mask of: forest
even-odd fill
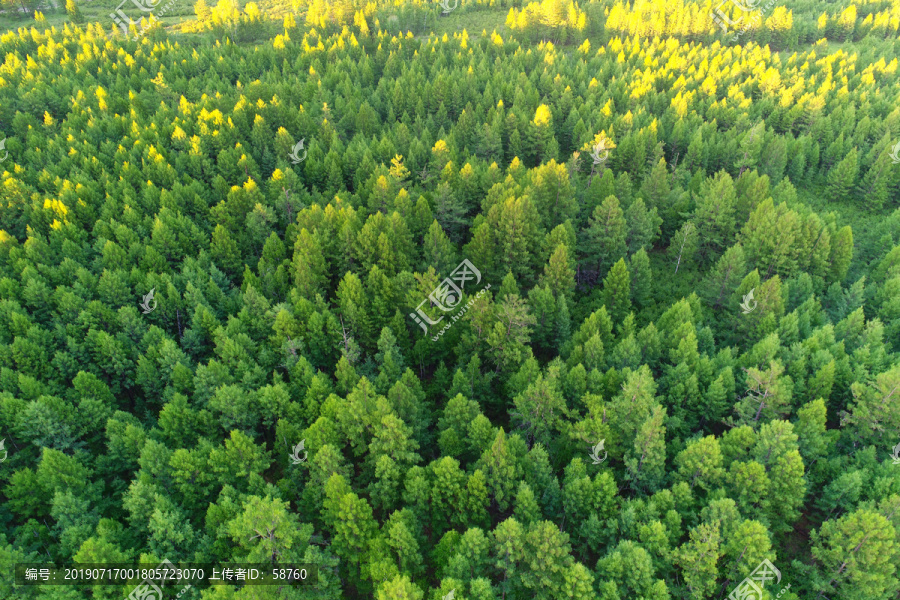
[[[0,600],[898,600],[900,588],[900,7],[898,0],[762,1],[676,0],[221,0],[217,3],[15,0],[0,10]],[[168,585],[142,596],[129,585],[22,585],[13,575],[17,564],[156,564],[169,563],[305,565],[317,573],[314,586]]]

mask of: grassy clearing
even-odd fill
[[[114,21],[111,15],[120,4],[122,0],[103,0],[83,1],[75,0],[84,18],[84,24],[99,23],[107,30],[114,26]],[[194,0],[177,0],[164,14],[155,14],[156,18],[162,22],[164,26],[169,27],[185,20],[194,18],[193,5]],[[0,31],[16,30],[22,27],[29,28],[36,25],[33,14],[14,13],[7,11],[0,13]],[[70,21],[65,9],[65,0],[55,0],[59,4],[57,8],[47,3],[36,8],[44,15],[47,26],[52,26],[60,28]],[[123,7],[123,11],[135,21],[139,20],[140,10],[129,1]],[[160,0],[154,12],[159,13],[161,8],[167,4],[169,0]]]
[[[502,34],[505,29],[505,23],[506,13],[502,10],[466,10],[465,12],[461,9],[455,10],[445,16],[441,16],[436,23],[429,19],[429,27],[435,34],[442,35],[446,32],[449,36],[456,32],[468,31],[470,35],[479,34],[483,30],[490,32],[495,29]]]
[[[505,23],[506,13],[503,9],[488,10],[460,7],[445,15],[429,16],[423,25],[427,35],[452,35],[466,30],[472,35],[479,35],[483,29],[490,32],[495,29],[502,34],[506,32]],[[111,15],[120,4],[122,0],[76,0],[83,16],[85,24],[99,22],[106,30],[115,24]],[[168,28],[176,30],[179,23],[195,18],[193,7],[196,0],[178,0],[165,14],[156,16]],[[30,28],[35,25],[33,13],[2,11],[0,15],[0,31],[14,31],[22,27]],[[290,3],[283,0],[256,0],[263,17],[278,21],[283,20],[286,15],[295,13]],[[36,9],[43,13],[47,25],[60,28],[70,21],[65,9],[65,0],[51,0],[59,3],[56,7],[47,2]],[[141,12],[127,0],[122,10],[136,21]],[[418,37],[422,36],[423,27],[415,26],[412,31]],[[168,0],[160,0],[158,7],[166,5]],[[210,6],[216,5],[216,0],[207,0]],[[302,17],[298,17],[298,22],[302,21]]]

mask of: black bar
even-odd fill
[[[63,564],[42,563],[17,563],[15,569],[15,586],[61,585],[95,585],[136,586],[147,583],[160,587],[169,587],[191,585],[221,585],[316,586],[318,582],[318,565],[301,563],[293,564],[249,563],[74,563]],[[224,578],[227,573],[231,578]],[[243,577],[237,580],[239,574]]]

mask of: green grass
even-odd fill
[[[442,35],[446,32],[448,35],[465,30],[471,35],[480,34],[483,29],[489,33],[495,29],[502,34],[505,29],[506,10],[468,10],[464,12],[456,9],[446,16],[441,16],[436,23],[429,18],[428,25],[435,34]]]
[[[115,23],[110,15],[120,4],[121,0],[95,0],[88,2],[81,0],[75,0],[84,18],[82,26],[92,23],[99,23],[108,32]],[[193,6],[194,0],[178,0],[165,14],[158,18],[166,28],[185,20],[194,18]],[[12,13],[8,11],[0,14],[0,31],[16,30],[23,27],[29,28],[36,25],[33,14]],[[66,0],[56,0],[60,3],[58,8],[54,8],[48,5],[37,10],[43,13],[47,26],[53,26],[58,29],[71,22],[64,8]],[[137,21],[140,11],[129,2],[124,8],[126,14]],[[169,1],[161,0],[158,6],[157,11]]]
[[[481,10],[461,7],[446,15],[429,16],[425,24],[425,29],[429,35],[452,35],[466,30],[471,35],[479,35],[483,29],[490,32],[495,29],[503,35],[506,31],[505,25],[506,11],[502,9]],[[84,19],[84,24],[98,22],[108,31],[114,23],[110,16],[120,4],[121,0],[96,0],[90,1],[76,0]],[[180,0],[164,15],[158,18],[167,29],[178,29],[177,24],[195,18],[193,7],[196,0]],[[286,15],[294,13],[290,2],[283,0],[255,0],[263,17],[278,22],[282,21]],[[26,15],[7,11],[0,13],[0,31],[14,31],[22,27],[30,28],[35,25],[33,14]],[[48,26],[59,28],[70,21],[64,8],[65,0],[59,0],[59,8],[53,8],[49,4],[41,10]],[[130,3],[125,6],[125,12],[135,20],[138,16],[138,10],[128,10]],[[422,27],[418,26],[413,28],[413,32],[417,37],[421,37]],[[207,0],[208,5],[212,6],[216,5],[216,0]],[[302,16],[295,15],[299,24],[303,20]],[[159,7],[165,5],[167,1],[161,0]]]
[[[16,30],[22,27],[27,27],[29,28],[35,24],[33,13],[25,14],[8,10],[4,10],[0,15],[0,31]],[[53,26],[60,27],[69,20],[64,9],[64,1],[57,10],[49,6],[42,8],[38,8],[44,15],[48,26]]]

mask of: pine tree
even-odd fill
[[[615,177],[611,170],[607,169],[603,173],[602,177],[597,176],[592,179],[588,187],[581,210],[579,218],[579,223],[586,223],[593,214],[595,209],[608,197],[615,194],[616,188]]]
[[[376,600],[423,600],[424,594],[417,584],[412,583],[408,575],[397,575],[389,581],[385,581],[380,584],[375,594]]]
[[[527,197],[511,198],[491,209],[489,219],[493,225],[498,254],[496,261],[500,268],[507,272],[512,272],[520,281],[529,283],[534,280],[534,264],[542,232],[538,228],[539,219],[533,205]]]
[[[721,536],[718,522],[711,524],[701,524],[690,531],[690,540],[678,548],[675,553],[675,560],[681,567],[685,583],[693,596],[700,598],[708,597],[715,589],[719,573],[717,563],[722,551],[720,546],[721,542]]]
[[[521,474],[521,468],[510,452],[509,443],[506,435],[501,426],[490,449],[485,452],[478,463],[480,469],[484,472],[493,503],[500,511],[505,511],[513,500],[516,487],[515,483]]]
[[[555,347],[558,352],[567,345],[571,335],[571,322],[567,302],[565,296],[561,295],[557,299],[557,303],[555,339]]]
[[[666,410],[660,406],[656,406],[648,419],[642,424],[634,441],[634,450],[627,455],[625,462],[632,488],[638,491],[656,492],[665,480],[665,430],[663,426]]]
[[[764,423],[774,418],[784,418],[790,411],[790,400],[793,389],[789,378],[784,376],[784,367],[777,361],[771,360],[766,370],[751,368],[746,370],[746,395],[735,407],[735,411],[738,415],[737,423],[755,425],[759,423]]]
[[[784,421],[771,421],[760,428],[756,445],[752,452],[753,458],[765,467],[770,484],[768,496],[762,501],[766,516],[771,528],[776,531],[791,531],[794,522],[800,517],[807,489],[807,483],[804,477],[805,467],[799,452],[798,439],[790,422]]]
[[[291,556],[297,556],[295,546],[304,546],[312,533],[312,525],[300,525],[296,515],[289,511],[287,502],[269,497],[249,496],[243,503],[243,511],[227,524],[227,531],[241,550],[239,554],[244,561],[263,561],[284,560]]]
[[[882,513],[869,509],[861,508],[834,521],[826,521],[818,531],[812,532],[812,554],[818,563],[812,587],[822,595],[859,599],[866,598],[889,597],[897,593],[898,585],[893,566],[888,557],[896,556],[898,551],[894,526]]]
[[[554,136],[554,130],[552,113],[548,106],[541,104],[536,110],[534,118],[530,124],[529,134],[534,160],[533,164],[546,163],[557,158],[558,152],[558,145]]]
[[[649,303],[653,277],[648,255],[643,247],[629,258],[628,267],[631,284],[631,294],[636,304],[642,308],[647,307]]]
[[[719,309],[730,295],[729,291],[737,287],[739,283],[744,277],[746,268],[743,249],[740,244],[735,244],[722,255],[706,279],[703,296],[714,309]]]
[[[566,413],[565,401],[555,380],[539,375],[536,381],[530,385],[514,399],[516,410],[512,413],[513,421],[526,431],[528,442],[537,441],[546,444],[552,440],[552,434],[556,432]]]
[[[210,254],[216,264],[222,268],[224,272],[235,278],[240,273],[241,261],[241,254],[237,243],[231,234],[221,225],[217,225],[213,232],[210,248]]]
[[[567,534],[561,531],[557,525],[549,521],[543,521],[529,526],[525,538],[525,548],[521,578],[523,591],[539,600],[549,600],[560,597],[564,584],[564,575],[574,562],[572,557]]]
[[[661,158],[654,166],[650,173],[644,180],[641,185],[640,191],[651,211],[655,209],[660,212],[666,217],[668,213],[668,202],[671,191],[670,176],[665,159]]]
[[[523,481],[519,485],[515,501],[514,515],[517,521],[521,523],[526,527],[540,520],[541,511],[539,506],[536,501],[534,493],[529,485]]]
[[[567,245],[559,244],[553,251],[538,284],[543,285],[547,285],[556,297],[563,296],[572,298],[575,290],[575,274],[569,254],[569,249]]]
[[[868,383],[856,382],[851,385],[851,389],[854,400],[850,407],[849,423],[852,427],[853,435],[861,444],[885,444],[887,441],[883,432],[894,431],[900,426],[900,405],[892,400],[900,383],[900,366],[895,366],[878,375],[874,382]]]
[[[762,277],[767,279],[776,273],[786,277],[793,275],[796,271],[801,250],[799,242],[803,232],[799,214],[788,207],[786,202],[775,205],[772,198],[768,198],[760,204],[752,214],[740,233],[739,240],[744,249],[747,260],[752,264],[756,264]]]
[[[584,260],[585,266],[591,269],[596,269],[597,277],[608,269],[617,260],[626,254],[626,222],[618,200],[615,196],[609,196],[595,210],[590,219],[588,228],[584,232],[585,241],[583,245],[585,252]]]
[[[831,247],[831,253],[829,260],[831,266],[828,275],[828,281],[843,281],[852,260],[854,247],[853,236],[850,226],[844,226],[833,236]]]
[[[703,489],[710,490],[717,486],[722,480],[725,473],[722,467],[722,456],[718,440],[713,436],[707,436],[688,444],[688,446],[676,456],[675,462],[678,467],[678,478],[686,482],[693,488],[698,486]]]
[[[624,260],[620,258],[612,267],[603,282],[602,301],[612,319],[616,322],[621,322],[631,310],[631,285],[630,276]]]
[[[734,207],[736,200],[736,195],[732,179],[728,173],[720,172],[713,178],[704,183],[696,199],[696,207],[692,216],[692,220],[696,226],[700,254],[704,261],[709,261],[719,254],[726,246],[727,242],[731,239],[735,227],[734,214]]]
[[[76,0],[66,0],[65,9],[70,21],[75,24],[79,24],[84,23],[84,17],[75,1]]]
[[[327,288],[327,281],[328,265],[323,254],[319,237],[317,233],[311,233],[304,227],[297,236],[294,248],[293,260],[294,282],[300,293],[308,299],[313,300],[317,294],[325,295]]]
[[[625,212],[625,219],[628,225],[627,242],[628,252],[632,254],[643,248],[652,248],[654,242],[660,235],[662,220],[658,215],[655,207],[647,209],[642,198],[636,198]]]
[[[371,342],[371,318],[369,312],[369,302],[360,279],[353,273],[348,272],[338,286],[337,297],[342,317],[343,339],[344,350],[349,350],[349,338],[357,338],[363,345],[368,346]]]
[[[590,571],[580,563],[575,563],[569,567],[567,571],[563,574],[562,596],[574,600],[588,600],[595,597],[593,587],[594,577]]]
[[[855,184],[858,171],[858,156],[857,149],[854,148],[849,151],[846,156],[831,169],[827,177],[827,185],[826,194],[829,199],[833,201],[840,201],[849,199],[849,193]]]
[[[466,208],[447,182],[443,182],[438,185],[434,196],[433,207],[434,217],[453,242],[459,242],[462,238],[462,232],[468,221],[466,217]]]
[[[426,265],[433,267],[436,273],[449,274],[458,262],[455,251],[452,244],[437,220],[434,220],[426,233],[423,243],[423,252]]]
[[[885,144],[861,180],[858,191],[860,197],[870,209],[878,211],[888,201],[891,182],[891,169],[892,161],[890,157],[890,146]],[[874,154],[877,146],[871,150]]]

